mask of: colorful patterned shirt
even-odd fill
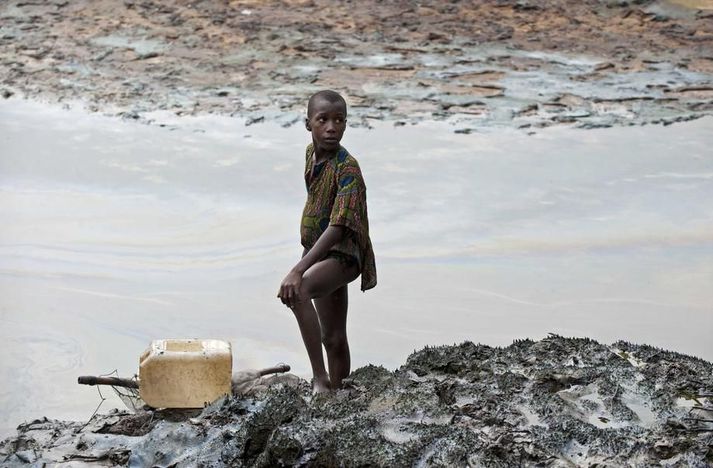
[[[310,250],[329,225],[339,225],[348,228],[346,236],[329,250],[354,257],[359,265],[361,273],[361,288],[363,292],[376,286],[376,270],[375,259],[369,235],[366,196],[366,188],[357,160],[342,146],[334,157],[315,166],[313,144],[308,144],[306,151],[305,180],[307,191],[307,199],[303,212],[301,224],[301,243],[306,249]]]

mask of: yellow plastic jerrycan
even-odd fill
[[[232,356],[230,343],[218,340],[180,339],[153,340],[150,346],[141,356],[139,370],[140,394],[145,403],[154,408],[200,408],[231,392]]]

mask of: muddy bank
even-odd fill
[[[32,2],[15,0],[0,5],[0,95],[19,95],[55,101],[80,101],[93,110],[139,119],[148,110],[165,109],[179,114],[214,113],[244,116],[251,122],[274,120],[288,126],[300,121],[305,95],[319,88],[336,88],[349,96],[353,124],[368,126],[373,120],[392,120],[399,124],[435,119],[452,121],[462,133],[484,126],[542,127],[561,123],[592,127],[686,120],[713,113],[713,1],[603,0],[535,2],[519,0],[447,2],[337,2],[317,1],[255,2],[99,0]]]
[[[128,413],[117,412],[96,417],[87,423],[38,420],[19,426],[17,435],[0,444],[4,466],[72,461],[104,465],[157,466],[514,466],[526,465],[567,466],[585,464],[607,466],[709,466],[713,461],[713,430],[712,417],[713,363],[647,346],[618,342],[609,346],[587,339],[572,339],[553,336],[537,342],[523,340],[501,349],[466,342],[455,346],[428,347],[411,355],[403,366],[393,372],[374,366],[361,367],[350,376],[350,388],[328,396],[311,396],[308,383],[279,384],[248,397],[223,399],[198,414]]]

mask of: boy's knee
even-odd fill
[[[311,274],[308,271],[304,276],[300,287],[300,291],[299,295],[301,300],[310,300],[319,297],[320,293],[314,282]]]
[[[341,332],[335,332],[322,336],[322,342],[326,350],[330,351],[334,351],[342,349],[347,346],[347,338],[345,333]]]

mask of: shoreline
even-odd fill
[[[54,102],[81,100],[88,110],[136,120],[156,109],[180,115],[210,114],[239,115],[249,124],[272,120],[286,127],[301,122],[304,98],[317,89],[332,87],[345,93],[350,106],[353,125],[369,127],[373,121],[388,120],[400,125],[426,120],[441,120],[454,124],[454,131],[466,133],[485,127],[511,127],[534,131],[543,127],[566,124],[584,128],[676,122],[713,114],[713,2],[692,2],[703,9],[692,9],[661,0],[609,2],[594,0],[574,3],[560,0],[541,6],[524,0],[472,1],[457,5],[423,4],[418,7],[365,2],[345,20],[338,5],[327,2],[289,1],[287,7],[247,2],[226,7],[202,1],[187,6],[167,1],[158,6],[146,1],[53,1],[43,6],[14,0],[0,7],[4,24],[0,31],[0,95],[44,99]]]

